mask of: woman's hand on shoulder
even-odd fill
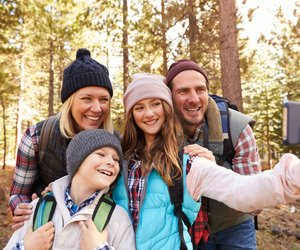
[[[43,196],[49,192],[52,192],[52,186],[53,182],[49,183],[49,184],[41,193],[42,197]]]
[[[30,219],[30,217],[32,213],[32,205],[29,203],[20,203],[15,210],[14,213],[12,220],[12,230],[15,231],[23,226],[25,221]]]
[[[32,205],[29,203],[21,203],[16,207],[12,220],[12,225],[11,227],[13,231],[15,231],[23,226],[25,221],[30,219],[32,212]],[[34,200],[38,198],[37,194],[35,192],[31,197],[33,201]]]

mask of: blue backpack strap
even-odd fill
[[[230,117],[229,119],[230,114],[228,106],[229,104],[232,105],[229,100],[223,97],[216,95],[210,95],[216,103],[219,109],[221,117],[223,136],[223,140],[224,138],[223,145],[224,143],[223,155],[219,161],[218,163],[222,165],[225,161],[231,162],[234,157],[235,153],[235,146],[233,143],[230,127]]]
[[[47,194],[40,198],[37,204],[34,212],[33,223],[33,231],[34,231],[51,220],[53,216],[56,206],[56,201],[54,197],[52,192],[48,192]]]

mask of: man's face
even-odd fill
[[[208,104],[208,91],[205,78],[202,74],[197,71],[193,70],[186,70],[178,74],[172,81],[172,95],[174,107],[176,113],[179,118],[182,125],[185,130],[191,135],[193,135],[197,127],[204,118],[204,113],[206,112]]]

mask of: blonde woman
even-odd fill
[[[42,127],[46,120],[31,126],[27,129],[20,143],[18,150],[15,171],[10,196],[10,206],[14,215],[12,228],[15,230],[23,225],[25,220],[29,219],[30,215],[32,211],[30,203],[33,195],[39,194],[48,184],[61,177],[67,174],[66,167],[65,151],[71,139],[80,131],[92,129],[101,128],[113,133],[113,129],[110,112],[111,100],[113,94],[113,90],[108,71],[106,67],[91,58],[90,50],[84,49],[79,49],[76,54],[76,59],[64,70],[62,87],[61,92],[62,109],[59,118],[55,121],[52,132],[47,144],[43,157],[39,151],[40,135]]]

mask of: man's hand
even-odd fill
[[[184,147],[184,152],[185,154],[189,154],[190,156],[194,156],[203,157],[216,163],[215,158],[212,152],[206,148],[203,147],[197,144],[192,144]]]
[[[46,250],[50,249],[53,243],[55,232],[54,225],[52,221],[50,221],[36,230],[37,231],[32,231],[30,227],[24,237],[24,246],[26,250]]]
[[[86,221],[80,221],[79,223],[81,232],[80,241],[80,249],[85,250],[95,249],[97,246],[101,245],[106,242],[107,242],[107,232],[108,231],[104,230],[101,232],[98,231],[92,219],[90,219]]]

